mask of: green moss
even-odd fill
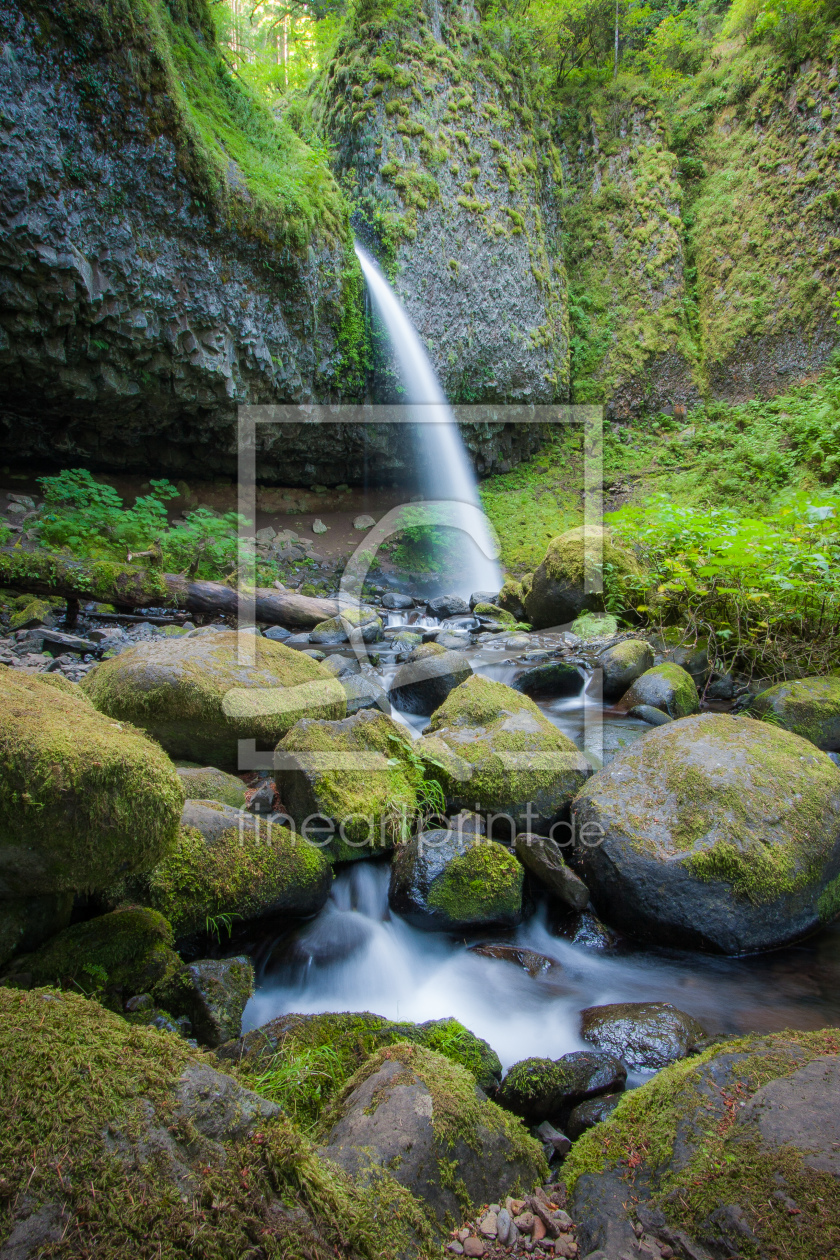
[[[246,920],[272,913],[311,913],[320,908],[326,898],[332,878],[329,863],[319,850],[281,826],[248,817],[243,828],[231,827],[209,845],[197,828],[183,827],[172,852],[141,885],[148,903],[167,917],[178,937],[209,931],[213,922],[225,919]]]
[[[52,608],[47,601],[40,599],[30,599],[20,608],[12,614],[9,620],[9,628],[10,632],[39,625],[50,624],[55,624]]]
[[[500,606],[488,603],[478,603],[473,610],[476,616],[491,618],[508,625],[516,625],[517,618]]]
[[[72,682],[56,670],[50,672],[37,675],[39,684],[49,687],[76,701],[87,708],[92,710],[93,706],[90,700],[77,683]]]
[[[187,800],[212,800],[238,808],[244,807],[246,799],[244,783],[240,778],[210,767],[182,768],[177,771],[184,787]]]
[[[6,866],[6,882],[14,893],[14,871],[18,872],[21,894],[70,890],[83,891],[107,887],[119,873],[147,870],[169,851],[177,835],[184,794],[173,765],[159,747],[131,726],[109,720],[61,687],[5,670],[0,673],[0,848],[17,852],[13,867]]]
[[[667,662],[645,671],[625,695],[622,699],[622,704],[628,708],[638,704],[652,703],[663,709],[674,719],[682,718],[697,712],[699,708],[699,698],[696,686],[691,676],[681,667]],[[644,698],[651,693],[646,688],[646,679],[650,683],[660,684],[653,689],[656,696],[662,696],[661,700]]]
[[[431,884],[428,896],[428,904],[431,909],[443,912],[453,922],[473,922],[481,924],[498,919],[504,921],[514,920],[521,913],[524,870],[518,860],[499,844],[479,838],[462,853],[453,858]]]

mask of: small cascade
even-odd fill
[[[388,334],[399,369],[407,404],[414,409],[418,469],[426,502],[453,504],[447,515],[448,524],[465,531],[462,553],[466,560],[459,583],[462,590],[452,592],[467,595],[476,590],[499,590],[502,582],[501,568],[496,558],[497,550],[485,518],[478,527],[467,528],[467,518],[474,522],[476,518],[469,510],[480,507],[476,478],[453,415],[427,354],[399,299],[372,257],[357,243],[355,248],[372,303]],[[458,504],[468,510],[459,513]]]

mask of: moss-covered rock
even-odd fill
[[[377,709],[369,709],[337,722],[302,720],[278,743],[274,781],[298,832],[308,823],[306,834],[319,844],[332,860],[356,860],[377,854],[408,834],[417,806],[417,790],[423,778],[406,731]]]
[[[34,953],[18,956],[7,974],[7,983],[28,987],[54,986],[79,990],[117,1011],[122,1011],[126,998],[151,991],[180,968],[181,961],[173,948],[173,929],[162,915],[151,909],[139,907],[126,907],[65,929]]]
[[[190,800],[214,800],[235,808],[244,807],[246,799],[244,782],[238,777],[212,767],[178,767],[178,774],[184,787],[186,798]]]
[[[573,1106],[587,1098],[623,1089],[627,1074],[625,1065],[613,1054],[588,1051],[575,1051],[555,1060],[543,1058],[528,1058],[513,1065],[506,1074],[497,1098],[498,1104],[532,1124],[547,1120],[562,1125]]]
[[[200,959],[178,969],[155,987],[155,1000],[175,1016],[185,1016],[189,1019],[193,1034],[201,1044],[213,1048],[240,1036],[244,1008],[254,991],[254,967],[249,957],[239,956],[223,959]]]
[[[509,613],[517,620],[523,620],[525,616],[524,594],[522,584],[514,578],[507,578],[503,584],[497,601],[500,608]]]
[[[496,604],[481,602],[475,605],[473,609],[474,615],[479,618],[489,619],[511,626],[515,625],[519,619],[510,612]]]
[[[0,1216],[0,1247],[37,1237],[37,1250],[52,1249],[63,1255],[90,1253],[92,1238],[97,1260],[142,1260],[152,1247],[174,1258],[200,1250],[209,1257],[246,1256],[256,1245],[271,1260],[304,1256],[312,1260],[371,1260],[410,1254],[424,1260],[437,1256],[423,1206],[386,1172],[364,1188],[318,1156],[312,1144],[275,1105],[243,1087],[176,1035],[131,1024],[78,994],[44,989],[28,992],[0,988],[0,1095],[9,1102],[0,1136],[0,1158],[7,1195]]]
[[[840,771],[825,755],[796,735],[767,724],[721,714],[703,714],[657,727],[620,753],[588,782],[573,804],[581,872],[598,913],[608,922],[632,934],[665,943],[737,953],[768,949],[805,935],[840,913]]]
[[[9,620],[9,628],[11,632],[42,626],[54,626],[57,622],[58,618],[48,602],[41,599],[30,599],[23,606],[12,613]]]
[[[466,656],[439,643],[430,643],[414,648],[393,678],[388,695],[390,701],[399,711],[427,716],[432,714],[445,700],[451,691],[471,676],[472,667]]]
[[[637,573],[638,565],[630,553],[614,544],[608,532],[596,527],[579,526],[550,541],[544,560],[534,573],[531,587],[524,600],[527,618],[537,629],[573,622],[583,611],[599,612],[604,610],[603,580],[607,570],[613,581]]]
[[[618,707],[628,710],[641,706],[648,706],[662,710],[673,719],[683,718],[697,712],[699,708],[699,697],[693,678],[679,665],[665,663],[647,670],[638,677],[618,701]]]
[[[500,816],[495,828],[511,840],[519,830],[546,831],[566,814],[569,803],[591,772],[589,764],[571,741],[544,716],[533,701],[508,686],[474,675],[453,690],[431,719],[428,735],[414,746],[424,763],[427,776],[439,781],[451,811],[476,810]]]
[[[82,684],[98,709],[109,716],[134,723],[156,738],[171,755],[202,761],[226,769],[238,769],[238,740],[249,739],[271,748],[301,717],[342,718],[347,708],[342,685],[308,656],[264,637],[252,638],[241,649],[246,658],[250,647],[254,654],[252,665],[240,660],[240,637],[233,631],[221,631],[176,639],[142,642],[92,669]]]
[[[613,700],[622,696],[640,676],[652,668],[654,663],[654,653],[649,644],[643,640],[627,639],[601,653],[598,659],[598,664],[603,674],[603,696],[605,700]]]
[[[134,727],[111,720],[91,708],[82,698],[32,676],[24,676],[5,669],[0,680],[0,896],[25,896],[106,888],[122,873],[149,870],[170,848],[175,839],[184,797],[175,769],[160,748]]]
[[[89,698],[77,683],[71,681],[58,671],[38,674],[38,682],[59,691],[63,694],[70,697],[92,709],[93,705]]]
[[[345,608],[340,615],[317,624],[310,633],[310,642],[314,644],[338,644],[350,642],[374,643],[382,638],[382,621],[373,609],[360,609]]]
[[[840,1033],[833,1027],[814,1032],[787,1031],[769,1036],[736,1038],[664,1069],[645,1085],[624,1095],[608,1118],[580,1138],[563,1166],[563,1176],[573,1196],[569,1208],[577,1223],[580,1252],[607,1248],[610,1255],[638,1245],[633,1227],[661,1240],[683,1232],[682,1254],[767,1256],[786,1252],[803,1260],[820,1260],[840,1245],[840,1179],[837,1166],[837,1105],[840,1098]]]
[[[405,1022],[393,1022],[368,1012],[283,1015],[220,1047],[218,1054],[223,1063],[236,1063],[238,1078],[282,1106],[301,1126],[315,1126],[324,1110],[373,1051],[405,1041],[431,1048],[469,1071],[483,1091],[495,1091],[501,1076],[501,1063],[492,1048],[453,1018],[431,1020],[419,1025]]]
[[[418,1045],[401,1044],[375,1052],[351,1078],[325,1118],[323,1154],[363,1183],[385,1167],[401,1184],[423,1198],[441,1233],[451,1220],[472,1215],[477,1207],[517,1192],[527,1192],[547,1174],[542,1152],[520,1121],[493,1104],[476,1088],[474,1076],[443,1056]]]
[[[487,925],[515,926],[522,918],[523,867],[502,845],[479,835],[463,834],[454,828],[417,833],[397,851],[392,862],[389,896],[390,908],[416,926],[431,930],[456,930]]]
[[[218,933],[233,922],[277,915],[306,916],[316,913],[326,902],[332,882],[331,866],[320,850],[286,828],[217,803],[189,801],[185,807],[181,831],[171,853],[130,893],[143,895],[145,901],[166,916],[178,937],[205,932]]]
[[[749,711],[750,715],[791,731],[826,751],[840,750],[840,677],[830,676],[799,679],[795,681],[780,683],[758,694],[752,701]]]

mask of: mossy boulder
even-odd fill
[[[602,671],[603,681],[603,696],[605,700],[614,700],[624,695],[637,679],[653,667],[654,655],[652,648],[646,641],[629,639],[616,644],[605,651],[598,657],[598,665]]]
[[[350,642],[372,643],[378,641],[383,637],[381,620],[373,609],[356,610],[347,608],[338,616],[317,624],[310,633],[310,642],[314,644],[332,645]]]
[[[413,649],[395,674],[388,695],[389,700],[399,711],[426,716],[431,715],[446,699],[449,693],[472,675],[472,668],[466,656],[439,643],[430,643]]]
[[[591,768],[576,746],[545,717],[533,701],[506,685],[475,675],[454,689],[433,715],[426,736],[414,745],[424,764],[427,776],[439,781],[451,812],[476,809],[499,816],[496,829],[511,841],[519,830],[546,832],[568,812],[569,803],[591,772]]]
[[[840,1247],[840,1056],[840,1030],[829,1028],[814,1032],[784,1032],[765,1037],[752,1036],[729,1040],[662,1070],[640,1088],[624,1094],[609,1116],[579,1139],[563,1166],[563,1177],[572,1195],[569,1210],[578,1225],[579,1253],[653,1254],[654,1240],[668,1242],[683,1255],[752,1256],[791,1255],[800,1260],[822,1260]]]
[[[98,713],[80,697],[45,683],[35,676],[22,676],[7,670],[0,672],[0,896],[10,897],[105,889],[121,874],[148,870],[169,851],[177,835],[184,794],[176,772],[165,753],[136,728]]]
[[[502,623],[502,624],[512,626],[516,625],[519,619],[510,612],[503,608],[499,605],[485,602],[481,602],[474,605],[473,612],[477,618],[490,620]]]
[[[596,527],[579,526],[564,533],[550,542],[543,561],[533,575],[532,584],[524,599],[527,620],[537,629],[573,622],[582,612],[602,612],[605,608],[603,591],[598,589],[602,584],[604,571],[608,571],[617,579],[638,573],[638,565],[630,553],[614,544],[608,532]]]
[[[2,966],[18,952],[24,953],[37,949],[43,942],[69,925],[73,907],[74,895],[72,891],[30,897],[0,898],[0,966]]]
[[[747,718],[708,713],[680,720],[652,730],[620,753],[588,782],[573,804],[580,870],[601,918],[632,935],[669,944],[735,954],[772,948],[804,936],[840,914],[840,770],[812,745],[792,733]]]
[[[534,1125],[545,1119],[562,1126],[571,1109],[586,1098],[623,1089],[627,1074],[626,1066],[613,1054],[588,1051],[575,1051],[555,1060],[544,1058],[528,1058],[513,1065],[506,1074],[497,1098],[498,1104]]]
[[[59,691],[91,709],[95,709],[88,696],[83,692],[79,684],[71,681],[62,674],[57,671],[39,674],[37,680],[41,684]]]
[[[331,860],[356,860],[379,854],[407,834],[417,809],[417,790],[423,778],[406,731],[378,709],[369,709],[337,722],[303,719],[278,744],[275,763],[275,781],[284,805],[297,830],[322,847]]]
[[[470,1215],[479,1207],[517,1193],[526,1193],[546,1177],[547,1169],[541,1149],[519,1120],[487,1100],[471,1073],[437,1053],[418,1045],[400,1044],[375,1052],[351,1078],[325,1118],[322,1153],[363,1185],[388,1169],[397,1181],[424,1201],[441,1235],[451,1222]]]
[[[683,718],[697,712],[699,708],[699,696],[693,678],[678,665],[664,663],[647,670],[640,675],[618,701],[618,707],[628,710],[643,706],[649,706],[661,710],[673,719]]]
[[[9,1101],[0,1135],[0,1164],[10,1203],[19,1204],[0,1218],[0,1243],[10,1255],[95,1254],[99,1260],[142,1260],[153,1249],[174,1257],[193,1253],[234,1258],[253,1253],[255,1236],[265,1257],[304,1256],[319,1260],[340,1255],[359,1260],[411,1254],[421,1260],[438,1256],[422,1205],[387,1172],[367,1187],[358,1186],[339,1169],[321,1161],[311,1142],[275,1104],[243,1086],[176,1035],[132,1024],[79,994],[44,988],[28,992],[0,988],[0,1094]]]
[[[777,684],[754,696],[749,711],[750,715],[793,732],[825,751],[840,751],[840,676],[806,678]]]
[[[82,685],[98,710],[114,718],[132,722],[156,738],[169,754],[231,770],[238,769],[238,740],[251,740],[270,748],[302,717],[342,718],[347,710],[342,685],[310,657],[264,637],[247,636],[248,643],[242,647],[237,632],[223,630],[175,639],[142,642],[90,670]],[[253,665],[238,659],[249,647],[253,654]]]
[[[31,599],[11,614],[9,621],[9,628],[11,632],[43,626],[51,627],[56,625],[58,618],[54,610],[47,601],[40,599]]]
[[[319,1014],[286,1014],[221,1046],[217,1053],[222,1062],[236,1063],[239,1078],[248,1085],[260,1080],[263,1092],[293,1114],[299,1123],[307,1126],[316,1124],[322,1113],[372,1052],[405,1041],[431,1048],[471,1072],[478,1086],[489,1093],[497,1088],[503,1068],[493,1049],[452,1017],[422,1023],[394,1022],[368,1012]]]
[[[502,845],[479,835],[464,834],[453,828],[417,833],[396,852],[392,863],[389,896],[390,908],[416,926],[431,930],[457,930],[488,925],[514,926],[521,921],[524,868]]]
[[[244,808],[246,801],[245,786],[242,780],[238,777],[212,767],[179,767],[177,771],[183,785],[187,800],[213,800],[237,808]]]
[[[221,959],[198,959],[178,969],[155,987],[155,1000],[174,1016],[185,1016],[189,1019],[193,1034],[202,1045],[213,1048],[240,1036],[244,1008],[253,994],[255,977],[253,963],[246,955]]]
[[[122,1011],[126,999],[134,995],[151,992],[181,967],[181,960],[174,950],[172,928],[163,916],[152,909],[134,906],[123,908],[65,929],[34,953],[18,956],[7,973],[6,982],[29,988],[51,985],[80,991],[96,998],[111,1009]]]
[[[309,916],[324,906],[332,883],[332,869],[320,849],[281,826],[212,801],[188,802],[185,806],[180,834],[170,855],[136,886],[128,889],[167,916],[178,938],[220,929],[231,922],[279,916]]]
[[[524,592],[521,582],[509,577],[503,584],[497,600],[498,607],[512,615],[515,620],[520,621],[525,618]]]

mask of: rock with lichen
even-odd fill
[[[825,751],[840,750],[840,677],[831,675],[826,677],[809,677],[777,684],[761,692],[751,700],[749,715],[793,732]]]
[[[773,948],[808,934],[840,914],[840,770],[821,752],[800,737],[772,725],[744,717],[707,713],[679,720],[654,729],[620,753],[585,785],[573,804],[580,870],[600,916],[624,932],[660,943],[738,954]]]
[[[532,1124],[547,1119],[562,1126],[572,1108],[585,1099],[623,1089],[628,1069],[615,1054],[587,1051],[570,1052],[556,1060],[545,1058],[528,1058],[513,1065],[506,1074],[497,1097],[497,1103]]]
[[[343,718],[347,705],[341,684],[310,657],[271,640],[256,636],[243,646],[237,632],[223,630],[175,639],[141,642],[90,670],[82,687],[98,709],[114,719],[131,722],[149,733],[174,757],[189,758],[228,770],[239,767],[239,740],[254,740],[272,747],[301,717]]]
[[[537,629],[570,623],[585,612],[602,612],[605,606],[603,589],[605,571],[614,580],[638,573],[638,564],[629,552],[615,544],[607,531],[595,526],[580,526],[567,531],[550,542],[543,560],[533,575],[530,590],[524,594],[524,604],[528,621]]]
[[[706,1031],[694,1017],[666,1002],[621,1002],[588,1007],[581,1011],[581,1036],[601,1051],[616,1055],[633,1070],[657,1070],[689,1054],[706,1036]]]
[[[654,653],[649,644],[642,640],[627,639],[609,648],[599,655],[598,665],[602,672],[602,691],[605,700],[614,700],[623,695],[640,676],[654,666]]]
[[[664,663],[642,672],[617,702],[619,708],[629,710],[645,706],[660,710],[673,719],[683,718],[697,712],[699,708],[699,697],[694,680],[680,665]]]
[[[389,893],[390,908],[416,926],[429,930],[453,930],[490,925],[512,927],[521,921],[524,869],[505,847],[480,835],[462,833],[455,828],[419,832],[397,850],[392,863]]]

